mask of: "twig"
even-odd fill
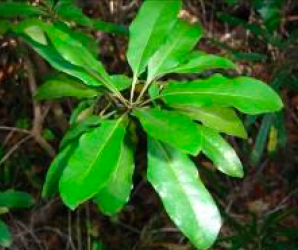
[[[21,140],[10,149],[0,161],[0,166],[8,159],[9,159],[14,152],[24,143],[32,137],[32,135],[29,135],[27,136]]]
[[[28,75],[28,82],[30,90],[33,100],[33,111],[34,115],[33,126],[31,132],[32,137],[33,137],[38,144],[47,152],[50,157],[54,157],[56,153],[53,147],[43,138],[41,134],[43,129],[44,118],[42,108],[39,102],[34,99],[34,94],[35,94],[37,90],[37,86],[34,72],[34,68],[32,63],[29,58],[26,58],[24,62]]]

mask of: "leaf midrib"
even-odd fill
[[[189,30],[184,30],[179,36],[175,41],[166,51],[162,57],[159,61],[159,64],[158,62],[156,67],[155,65],[155,72],[153,72],[153,76],[157,74],[161,68],[161,67],[173,50],[173,47],[174,49],[176,45],[180,43],[180,39],[184,37],[185,33]],[[168,44],[166,43],[163,45],[165,46]],[[158,54],[158,51],[157,52]]]
[[[137,71],[136,69],[135,75],[138,75],[140,71],[142,64],[143,59],[144,61],[144,56],[146,49],[147,51],[147,46],[150,42],[152,39],[152,34],[155,32],[152,32],[156,29],[156,25],[161,15],[164,11],[165,5],[162,10],[159,13],[157,17],[154,21],[152,26],[152,30],[151,28],[149,35],[148,33],[148,39],[145,40],[147,40],[142,51],[138,64]]]
[[[115,125],[106,138],[105,143],[104,142],[100,148],[99,148],[98,152],[91,163],[90,162],[88,169],[87,167],[87,171],[85,171],[81,179],[85,179],[87,175],[89,175],[93,166],[99,157],[102,153],[103,150],[111,139],[114,134],[114,133],[119,126],[119,125],[123,119],[123,117],[120,117],[115,124]]]
[[[235,95],[235,94],[228,95],[229,92],[220,93],[218,92],[205,92],[207,91],[201,92],[192,92],[186,91],[178,92],[178,93],[174,91],[169,90],[167,90],[172,92],[167,92],[163,94],[163,92],[159,97],[159,98],[162,97],[173,96],[182,95],[182,96],[187,94],[188,95],[211,95],[227,97],[240,98],[246,99],[249,100],[254,100],[259,101],[263,103],[264,103],[264,99],[254,98],[246,96]]]

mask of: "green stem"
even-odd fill
[[[136,75],[134,75],[132,83],[132,86],[130,96],[130,104],[132,107],[134,96],[135,88],[137,84],[138,80],[138,79]]]
[[[141,92],[136,101],[136,103],[139,103],[141,99],[144,95],[149,86],[150,86],[151,82],[152,81],[148,81],[148,78],[147,80],[141,91]]]

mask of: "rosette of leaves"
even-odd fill
[[[164,76],[171,74],[194,74],[217,69],[234,69],[235,65],[228,59],[196,50],[195,47],[202,35],[202,28],[197,24],[192,25],[178,18],[182,3],[178,0],[158,1],[146,0],[131,25],[127,58],[133,73],[131,78],[124,75],[109,75],[100,61],[68,33],[51,24],[37,22],[15,28],[14,32],[20,35],[43,57],[55,68],[66,75],[52,75],[40,88],[36,96],[40,100],[67,97],[77,97],[81,101],[74,110],[70,119],[71,127],[61,142],[59,153],[50,166],[43,190],[43,197],[47,198],[59,192],[63,201],[72,210],[88,200],[94,200],[101,211],[107,215],[113,215],[119,212],[128,201],[133,184],[134,156],[139,136],[145,132],[148,144],[147,159],[148,163],[147,178],[160,197],[169,216],[185,236],[199,249],[208,249],[216,239],[221,226],[220,214],[213,199],[200,178],[198,169],[190,157],[202,153],[210,158],[219,171],[233,177],[243,177],[243,169],[240,161],[232,147],[226,142],[221,133],[246,139],[247,133],[236,111],[252,115],[278,111],[284,106],[277,94],[265,83],[250,77],[242,76],[231,78],[218,74],[189,81],[165,80]],[[32,27],[39,31],[38,36]]]
[[[23,192],[12,190],[8,190],[4,192],[0,192],[0,215],[3,214],[7,213],[11,210],[16,209],[21,209],[28,208],[33,205],[34,201],[32,197],[28,194]],[[0,218],[0,246],[4,247],[8,247],[11,245],[12,241],[12,237],[8,227]]]

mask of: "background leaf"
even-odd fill
[[[37,6],[33,6],[23,2],[2,2],[0,5],[0,16],[8,18],[24,17],[37,17],[42,16],[46,14],[44,10],[41,8]]]
[[[12,237],[6,224],[1,220],[0,221],[0,246],[7,247],[9,247],[11,245],[12,241]]]
[[[0,193],[0,207],[5,207],[9,209],[29,208],[31,206],[34,204],[34,200],[33,199],[29,194],[22,192],[12,190],[8,190],[8,191]]]

